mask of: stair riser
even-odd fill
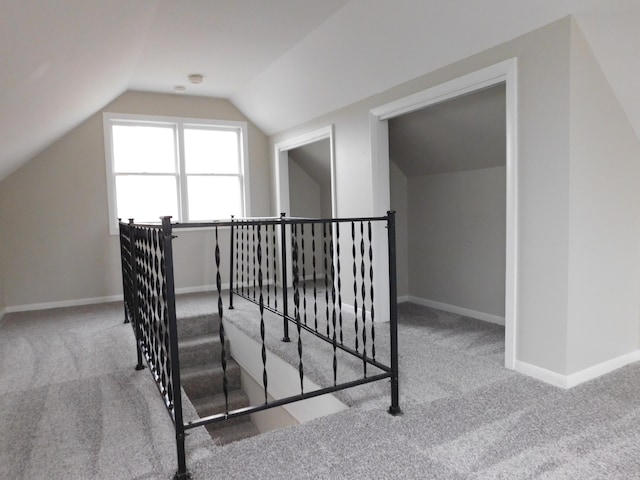
[[[178,337],[182,339],[203,335],[218,334],[220,322],[218,314],[212,314],[210,315],[203,315],[192,317],[179,318],[177,321]]]
[[[201,344],[187,346],[183,345],[179,345],[179,354],[180,364],[182,368],[186,368],[199,365],[212,364],[220,364],[221,360],[222,350],[220,342],[216,337],[209,342]],[[225,343],[225,350],[228,358],[229,358],[230,346],[228,340]]]
[[[191,399],[195,399],[221,392],[223,391],[223,379],[222,370],[210,370],[202,372],[196,375],[185,376],[182,380],[182,385],[186,393]],[[236,364],[227,369],[227,385],[229,391],[241,388],[240,375],[240,369]]]

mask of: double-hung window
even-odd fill
[[[246,215],[247,196],[246,179],[246,149],[247,127],[245,122],[159,117],[105,113],[103,117],[109,201],[110,229],[112,233],[117,233],[117,219],[132,219],[141,223],[156,223],[161,216],[169,215],[179,222],[202,222]]]

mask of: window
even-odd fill
[[[246,215],[247,196],[245,159],[246,147],[246,123],[225,121],[126,115],[105,113],[103,117],[105,137],[105,151],[108,183],[110,226],[111,233],[117,234],[117,219],[134,218],[136,222],[149,223],[160,222],[159,217],[169,215],[179,222],[202,222]]]

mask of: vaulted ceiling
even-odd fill
[[[0,180],[126,90],[140,90],[171,93],[178,84],[186,87],[185,94],[228,98],[268,135],[336,109],[513,38],[573,13],[635,129],[640,133],[640,90],[635,87],[640,74],[640,56],[635,52],[640,43],[640,3],[636,0],[393,0],[189,0],[106,0],[0,0]],[[190,85],[185,78],[193,72],[205,75],[201,85]]]

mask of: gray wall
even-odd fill
[[[117,295],[121,293],[121,284],[118,237],[109,235],[102,111],[95,114],[0,183],[0,220],[3,246],[2,273],[6,306],[11,307],[54,302],[63,302]],[[245,117],[226,100],[135,92],[126,92],[102,110],[123,113],[151,114],[247,121]],[[212,253],[209,248],[212,231],[181,232],[175,246],[177,288],[193,288],[214,284]],[[269,173],[266,137],[249,122],[248,139],[250,177],[251,215],[270,215]]]
[[[334,124],[338,216],[382,214],[373,207],[380,192],[373,189],[369,122],[371,109],[513,57],[518,59],[518,219],[517,348],[517,360],[559,374],[573,373],[578,366],[593,365],[626,353],[640,345],[638,330],[639,306],[638,270],[640,235],[636,228],[640,218],[640,188],[640,174],[636,167],[639,156],[638,139],[631,136],[629,124],[616,100],[607,94],[603,84],[594,89],[595,99],[574,93],[586,79],[571,75],[572,55],[584,57],[584,70],[594,70],[601,76],[598,65],[589,53],[577,49],[577,28],[571,18],[566,18],[476,55],[405,83],[362,101],[270,137],[270,143],[274,144],[330,124]],[[629,285],[620,293],[595,278],[601,275],[600,260],[593,257],[603,253],[603,246],[590,245],[577,232],[598,229],[598,223],[585,216],[581,230],[571,220],[569,215],[586,214],[593,203],[599,205],[599,217],[621,218],[615,225],[609,218],[611,244],[622,247],[606,257],[615,259],[611,272]],[[593,105],[603,101],[622,129],[585,127],[580,136],[572,132],[583,119],[578,118],[579,105]],[[582,169],[574,169],[578,149],[591,150],[596,142],[605,150],[589,154],[594,164],[608,172],[605,184],[582,178]],[[598,317],[587,311],[588,320],[580,319],[576,305],[581,300],[601,303],[598,310],[612,309],[622,315]],[[606,350],[589,348],[601,331],[606,329],[609,335]],[[593,323],[588,340],[579,336],[580,322]],[[579,259],[569,253],[570,241],[584,249]],[[622,180],[624,194],[618,193],[610,176]],[[589,120],[602,127],[603,118],[592,114]],[[589,286],[601,286],[600,294],[595,298]],[[609,170],[612,160],[620,169],[615,174]],[[583,197],[576,188],[590,186]],[[635,192],[627,186],[635,182]]]
[[[322,215],[322,202],[321,189],[318,183],[298,165],[298,163],[290,157],[289,160],[289,185],[290,215],[296,217],[303,217],[320,218]]]
[[[446,173],[408,178],[408,219],[409,291],[411,296],[464,308],[504,318],[505,252],[505,239],[506,171],[503,166],[485,169]]]

